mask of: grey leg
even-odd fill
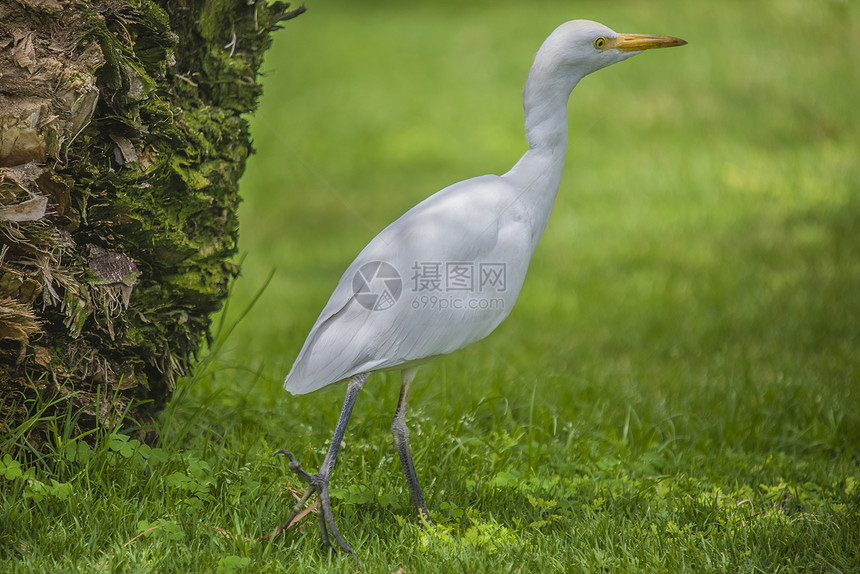
[[[313,476],[304,471],[289,451],[282,449],[273,454],[284,454],[290,459],[289,468],[309,485],[303,496],[293,508],[288,518],[279,528],[273,537],[274,541],[290,524],[295,517],[302,509],[309,498],[315,493],[319,494],[320,504],[320,526],[322,539],[326,545],[331,546],[329,532],[333,536],[342,550],[351,553],[357,562],[356,554],[343,540],[336,526],[331,509],[329,494],[329,480],[336,461],[337,455],[355,402],[359,392],[370,373],[364,373],[353,376],[348,382],[346,395],[341,413],[339,417],[329,449],[318,473]]]
[[[421,519],[430,522],[430,516],[421,489],[414,466],[408,440],[409,431],[405,421],[405,411],[411,384],[417,372],[417,367],[401,371],[402,383],[400,395],[394,419],[391,426],[391,430],[415,507]]]

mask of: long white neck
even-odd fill
[[[538,53],[527,80],[524,91],[525,130],[530,148],[504,177],[522,191],[522,199],[532,213],[533,237],[535,246],[547,224],[562,176],[567,145],[568,128],[567,123],[567,103],[572,91],[582,76],[571,70],[561,70],[552,50],[547,50],[545,45]]]

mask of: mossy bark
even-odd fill
[[[249,0],[99,0],[72,2],[57,0],[0,0],[0,398],[0,433],[15,427],[37,405],[56,400],[55,413],[72,409],[82,430],[112,423],[119,412],[143,422],[165,403],[178,376],[189,374],[195,356],[238,268],[230,260],[238,245],[238,182],[251,148],[248,125],[242,114],[253,110],[262,89],[256,77],[273,29],[304,9],[288,11],[289,4]]]

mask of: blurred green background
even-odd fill
[[[591,390],[671,414],[679,409],[695,417],[731,392],[754,400],[770,392],[787,398],[774,408],[786,414],[812,406],[792,401],[790,387],[812,380],[819,401],[857,405],[860,290],[857,220],[860,203],[860,133],[856,101],[860,79],[852,54],[860,52],[857,5],[849,2],[730,2],[709,6],[678,2],[570,2],[366,3],[310,1],[307,13],[280,31],[266,60],[265,94],[252,122],[256,150],[242,182],[241,239],[244,272],[234,287],[231,309],[238,312],[276,268],[274,279],[228,343],[224,361],[264,374],[254,392],[273,393],[285,412],[301,418],[322,403],[340,402],[340,392],[294,399],[278,390],[308,331],[347,264],[378,231],[424,197],[453,182],[484,173],[504,173],[524,151],[521,90],[535,51],[554,26],[574,17],[598,20],[618,31],[677,35],[689,41],[683,48],[650,52],[586,78],[575,90],[569,108],[570,141],[566,171],[550,225],[535,256],[520,300],[506,323],[485,342],[422,369],[413,405],[439,401],[440,379],[452,379],[460,392],[482,397],[490,380],[502,378],[499,393],[536,395],[575,419],[557,399]],[[397,381],[379,391],[393,409]]]

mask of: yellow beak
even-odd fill
[[[683,39],[667,36],[632,34],[618,34],[615,40],[614,47],[619,50],[624,52],[639,51],[650,49],[680,46],[688,43]]]

